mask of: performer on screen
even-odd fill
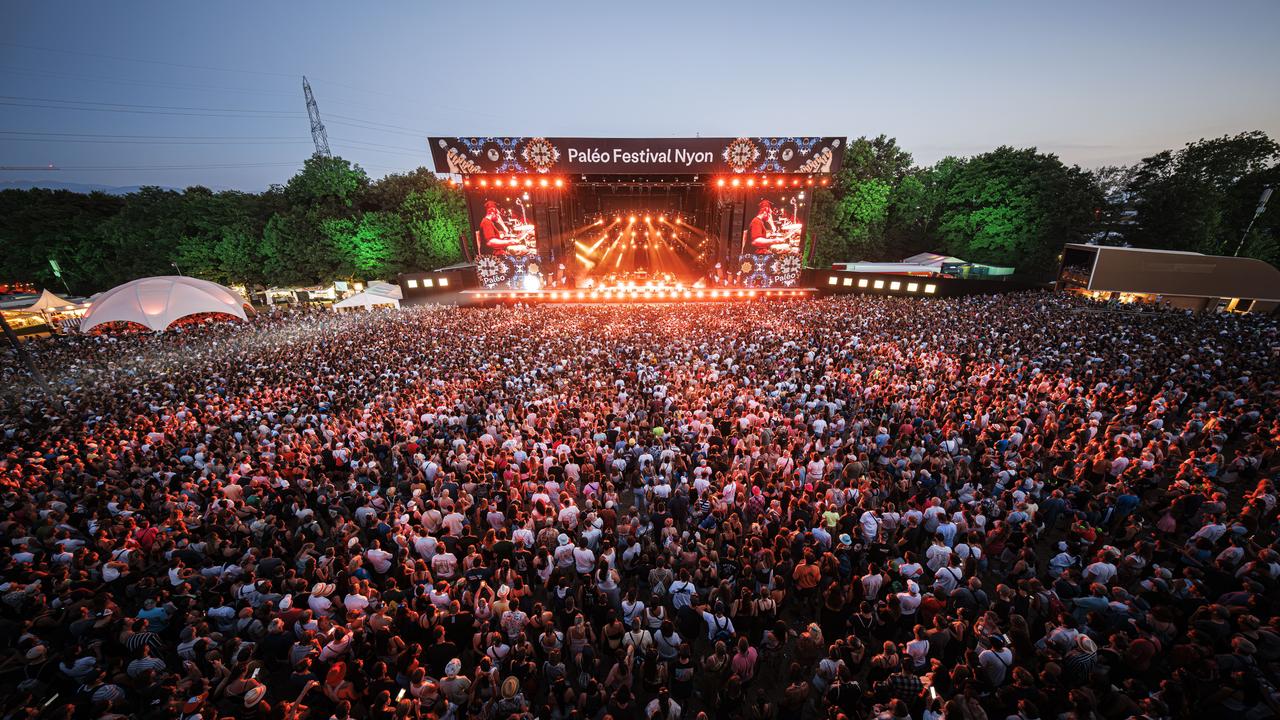
[[[513,243],[512,234],[503,219],[498,205],[495,201],[487,200],[484,205],[485,215],[480,224],[481,235],[486,247],[496,254],[505,254],[507,246]]]
[[[772,204],[767,200],[761,200],[758,207],[758,213],[752,220],[749,227],[749,240],[756,253],[769,253],[771,246],[777,241],[771,238],[777,235],[777,229],[773,221]]]

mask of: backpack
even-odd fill
[[[713,624],[715,628],[715,632],[713,638],[714,641],[723,641],[727,642],[731,640],[733,635],[729,630],[729,620],[725,619],[725,626],[720,624],[719,618],[713,617]]]

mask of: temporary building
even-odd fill
[[[370,283],[364,291],[351,296],[337,303],[333,306],[335,310],[359,308],[369,309],[379,306],[391,306],[399,309],[402,292],[398,285],[375,281]]]
[[[179,319],[193,315],[209,313],[220,313],[247,320],[245,299],[236,292],[216,283],[186,276],[159,276],[135,280],[106,291],[94,299],[80,326],[81,331],[87,331],[98,325],[113,322],[127,322],[136,323],[156,332],[163,331]]]
[[[22,309],[27,311],[42,312],[61,310],[68,310],[75,307],[76,303],[65,299],[45,289],[33,304]]]

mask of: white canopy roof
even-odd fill
[[[351,296],[333,305],[334,309],[361,308],[370,308],[376,306],[393,306],[399,309],[400,303],[398,298],[381,295],[366,291]]]
[[[246,321],[245,300],[239,294],[219,284],[187,276],[160,276],[135,280],[107,291],[94,299],[80,326],[82,332],[101,324],[119,321],[138,323],[154,331],[162,331],[181,318],[201,313],[225,313]]]
[[[23,309],[29,311],[43,311],[73,307],[77,304],[56,295],[45,288],[41,293],[40,297],[31,305]]]
[[[383,297],[399,299],[403,299],[403,294],[401,289],[398,285],[380,281],[371,281],[366,287],[364,292],[373,295]]]

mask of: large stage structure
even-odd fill
[[[811,242],[807,224],[814,191],[830,184],[843,156],[844,137],[656,138],[432,137],[430,143],[437,172],[450,174],[464,190],[472,229],[463,246],[484,291],[504,291],[563,300],[604,294],[682,298],[685,290],[728,288],[763,290],[798,287]]]

